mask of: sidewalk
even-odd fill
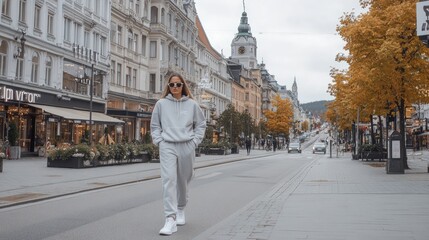
[[[427,166],[429,159],[429,152],[409,152],[408,161],[411,170],[405,170],[405,174],[386,174],[384,163],[374,162],[363,162],[359,160],[351,160],[350,153],[337,157],[336,156],[323,158],[314,161],[297,172],[292,180],[280,182],[268,193],[254,200],[235,214],[209,229],[194,239],[199,240],[224,240],[231,239],[235,240],[262,239],[276,240],[305,239],[321,239],[332,240],[337,239],[368,240],[393,239],[402,240],[406,239],[421,240],[429,239],[429,173],[427,173]]]
[[[87,191],[106,187],[157,178],[160,176],[159,163],[143,163],[101,167],[82,169],[56,168],[48,168],[46,158],[38,157],[32,158],[24,158],[17,160],[3,160],[3,172],[0,173],[0,208],[61,196],[79,192]],[[202,155],[196,158],[195,168],[218,164],[224,162],[237,161],[245,159],[271,155],[276,153],[259,150],[252,150],[251,155],[247,156],[245,150],[240,150],[240,154],[220,155]]]

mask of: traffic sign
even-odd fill
[[[417,36],[425,36],[429,35],[429,1],[425,1],[421,2],[416,3],[416,20]]]

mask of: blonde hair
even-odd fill
[[[173,77],[178,77],[183,84],[182,91],[182,96],[184,95],[191,99],[193,99],[192,95],[188,86],[186,82],[182,76],[180,74],[176,73],[172,73],[168,78],[168,82],[167,80],[166,83],[162,96],[161,94],[161,98],[165,98],[167,95],[171,93],[169,88],[168,85]]]

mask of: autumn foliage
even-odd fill
[[[329,91],[335,98],[327,112],[328,119],[335,122],[344,129],[351,124],[358,108],[362,117],[368,118],[371,114],[378,115],[384,115],[394,109],[398,110],[400,122],[400,132],[405,133],[405,108],[414,103],[429,103],[429,64],[428,60],[429,52],[427,47],[423,45],[416,34],[416,0],[360,0],[361,7],[369,10],[357,16],[353,13],[346,13],[340,20],[337,31],[346,43],[344,47],[348,54],[337,54],[337,61],[345,62],[350,66],[346,70],[335,69],[331,71],[332,82],[329,87]],[[401,145],[405,151],[405,142],[401,141]]]
[[[289,99],[282,99],[278,94],[273,100],[272,105],[274,110],[267,110],[263,112],[266,118],[266,126],[268,131],[272,133],[277,134],[284,133],[282,134],[288,135],[293,121],[293,108],[291,103]]]

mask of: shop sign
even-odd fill
[[[0,87],[0,99],[4,100],[6,102],[11,101],[9,100],[15,101],[31,103],[35,103],[37,99],[41,98],[41,94],[37,93],[34,93],[23,90],[16,90],[2,86],[4,87]]]
[[[151,114],[143,113],[137,113],[137,117],[142,118],[150,118],[151,116]]]

